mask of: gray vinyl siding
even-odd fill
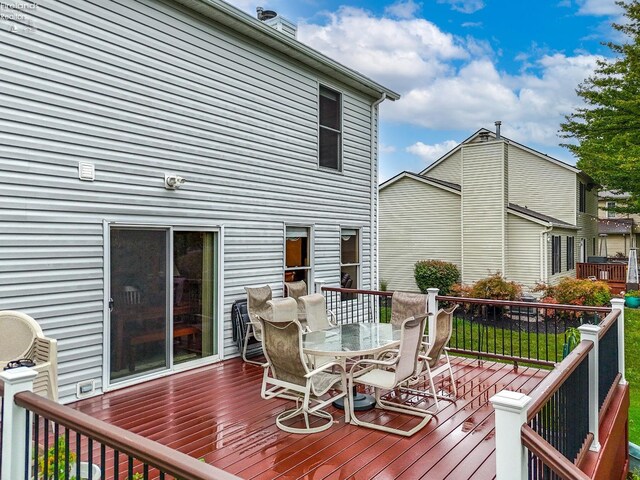
[[[414,265],[418,260],[435,259],[451,262],[461,268],[461,248],[460,195],[424,183],[410,178],[404,178],[380,190],[379,243],[380,247],[380,279],[387,281],[389,290],[418,291],[414,276]]]
[[[507,268],[505,274],[506,278],[522,284],[524,289],[529,291],[538,283],[542,281],[542,276],[544,272],[541,268],[541,234],[546,227],[512,214],[508,214],[507,219]]]
[[[103,221],[137,224],[224,227],[224,352],[227,357],[238,353],[231,339],[230,311],[232,302],[244,296],[243,286],[269,283],[277,296],[282,292],[285,223],[314,226],[314,276],[336,286],[339,281],[339,225],[361,228],[363,286],[370,287],[371,243],[371,187],[370,106],[373,100],[188,10],[155,0],[85,2],[43,0],[30,12],[38,31],[26,36],[2,30],[4,60],[0,68],[1,88],[0,171],[4,177],[0,221],[0,309],[18,309],[35,317],[49,336],[59,339],[60,398],[73,401],[77,381],[94,378],[101,389],[104,279]],[[317,169],[317,83],[327,84],[343,93],[343,172]],[[188,179],[182,190],[170,191],[163,189],[165,172],[174,172]],[[77,167],[80,161],[96,164],[96,182],[79,181]]]
[[[430,177],[457,184],[461,184],[462,166],[461,162],[462,160],[462,149],[459,149],[453,153],[439,164],[434,167],[425,174]]]
[[[510,143],[509,148],[509,202],[528,208],[539,213],[551,216],[570,224],[575,225],[576,219],[576,203],[577,199],[575,186],[576,174],[568,169],[531,153]]]
[[[506,266],[505,244],[506,216],[508,161],[506,144],[501,141],[463,145],[462,152],[462,278],[464,283],[470,284],[495,272],[505,272]]]

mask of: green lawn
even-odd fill
[[[632,443],[640,444],[640,350],[637,348],[640,343],[640,310],[627,308],[625,311],[625,374],[630,386],[629,432],[629,438]]]

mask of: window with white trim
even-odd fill
[[[318,154],[320,167],[340,171],[342,170],[342,125],[341,102],[341,94],[324,86],[320,86],[319,91],[319,149]]]
[[[361,259],[360,258],[360,237],[359,230],[354,228],[342,228],[340,233],[341,235],[341,286],[344,288],[351,288],[355,289],[360,287],[359,283]]]
[[[557,236],[553,235],[552,237],[552,275],[556,274],[561,272],[561,236]]]
[[[616,212],[612,209],[615,209],[616,205],[616,202],[612,201],[608,201],[610,202],[607,202],[607,218],[615,218],[616,216]]]
[[[309,288],[310,283],[311,261],[311,230],[309,227],[287,226],[285,237],[285,259],[284,282],[290,282],[304,280]]]

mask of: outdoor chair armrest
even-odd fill
[[[342,370],[344,370],[342,366],[339,362],[329,362],[305,374],[305,378],[309,378],[321,372],[330,368],[337,366]]]
[[[328,309],[327,308],[327,313],[328,317],[330,317],[329,321],[333,326],[337,326],[337,319],[336,314],[332,311]]]
[[[395,365],[397,362],[399,357],[397,356],[390,360],[386,361],[371,359],[362,359],[354,363],[351,367],[349,371],[352,375],[357,367],[365,364],[369,364],[369,367],[364,367],[366,368],[378,366],[389,367]]]

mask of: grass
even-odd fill
[[[625,374],[630,387],[629,429],[629,438],[632,443],[640,444],[640,350],[637,348],[640,343],[640,310],[627,308],[625,311]]]

